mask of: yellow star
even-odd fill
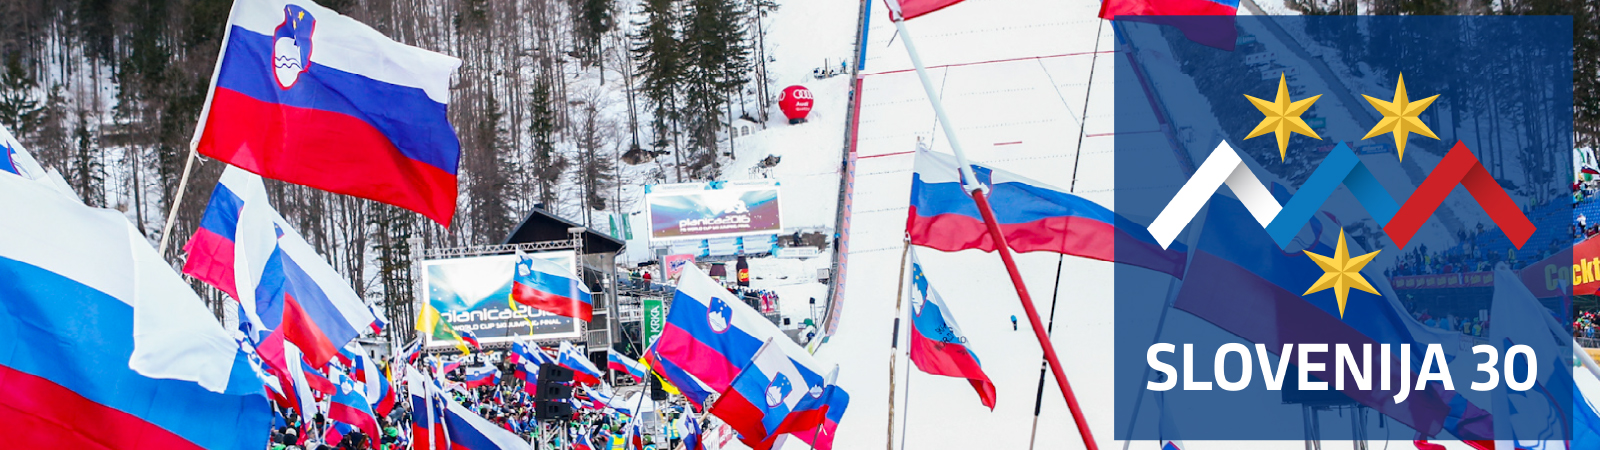
[[[1408,135],[1414,132],[1435,139],[1439,139],[1424,122],[1418,119],[1418,115],[1429,106],[1440,95],[1436,95],[1414,102],[1409,101],[1402,74],[1397,83],[1394,101],[1388,102],[1364,95],[1371,105],[1384,116],[1362,140],[1386,133],[1393,133],[1400,159],[1402,159],[1405,151]]]
[[[1326,272],[1302,295],[1306,295],[1332,288],[1336,294],[1341,319],[1343,316],[1347,301],[1349,290],[1353,288],[1381,296],[1360,273],[1361,269],[1373,259],[1379,252],[1375,251],[1355,258],[1349,256],[1344,232],[1342,228],[1338,243],[1333,257],[1322,256],[1308,251],[1303,252]]]
[[[1270,132],[1275,133],[1281,159],[1286,159],[1286,147],[1292,132],[1318,139],[1322,139],[1300,117],[1321,95],[1291,102],[1285,75],[1280,74],[1280,82],[1275,100],[1271,102],[1246,95],[1253,105],[1264,114],[1264,118],[1245,139],[1250,139]]]

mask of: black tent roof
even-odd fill
[[[557,216],[541,208],[535,207],[527,215],[518,226],[514,228],[504,243],[512,244],[564,240],[568,238],[568,228],[585,226]],[[580,254],[615,253],[619,251],[625,246],[625,242],[589,228],[585,227],[584,246]]]

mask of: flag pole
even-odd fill
[[[888,376],[889,380],[889,391],[886,450],[894,450],[894,427],[896,390],[895,375],[898,356],[898,347],[903,296],[906,289],[904,284],[906,263],[909,252],[909,235],[904,235],[903,240],[903,249],[898,281],[896,285],[897,288],[894,325],[892,331],[891,347]],[[815,440],[815,433],[812,438]]]
[[[1052,343],[1042,324],[1031,297],[1022,278],[1006,241],[984,192],[979,190],[971,192],[984,218],[991,237],[994,242],[1018,295],[1020,301],[1036,335],[1072,416],[1081,438],[1088,450],[1098,450],[1091,432],[1073,391],[1064,373]]]
[[[1025,285],[1002,232],[986,197],[987,188],[978,182],[970,163],[967,159],[947,113],[907,30],[900,9],[899,0],[888,0],[893,22],[952,150],[958,162],[964,185],[977,204],[1014,287],[1025,312],[1071,413],[1081,439],[1088,450],[1099,450],[1061,366],[1058,357]]]
[[[1100,21],[1097,30],[1085,92],[1085,98],[1079,120],[1080,130],[1073,159],[1072,177],[1068,189],[1069,193],[1074,192],[1077,179],[1083,141],[1086,136],[1087,111],[1091,97],[1095,70],[1099,52],[1100,39],[1105,21]],[[1036,441],[1039,418],[1042,410],[1042,401],[1046,378],[1046,362],[1042,360],[1040,373],[1036,391],[1035,407],[1030,434],[1029,449],[1032,450]],[[1048,322],[1045,333],[1053,337],[1053,329],[1059,297],[1059,289],[1063,269],[1065,254],[1059,254],[1055,280],[1052,286],[1052,292]]]

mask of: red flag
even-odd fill
[[[959,3],[964,0],[885,0],[892,19],[897,19],[896,15],[906,20],[912,19],[926,14],[931,13],[952,5]]]
[[[1098,17],[1108,20],[1122,20],[1151,23],[1176,27],[1189,39],[1195,42],[1227,51],[1234,51],[1237,34],[1234,21],[1239,4],[1238,0],[1104,0]]]

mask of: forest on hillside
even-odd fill
[[[777,5],[769,0],[321,0],[317,3],[359,20],[398,41],[463,59],[453,83],[449,111],[462,145],[458,211],[449,229],[397,207],[268,180],[277,209],[367,298],[397,307],[410,304],[412,287],[410,238],[421,238],[428,248],[499,243],[529,210],[538,205],[568,218],[604,228],[605,220],[594,213],[624,210],[621,186],[707,179],[717,176],[718,135],[738,116],[760,124],[776,99],[767,86],[758,31]],[[46,167],[56,168],[88,204],[122,210],[153,243],[158,239],[173,202],[224,33],[232,0],[9,0],[0,7],[0,119]],[[193,232],[224,164],[200,157],[178,210],[167,257],[181,262],[183,244]]]

